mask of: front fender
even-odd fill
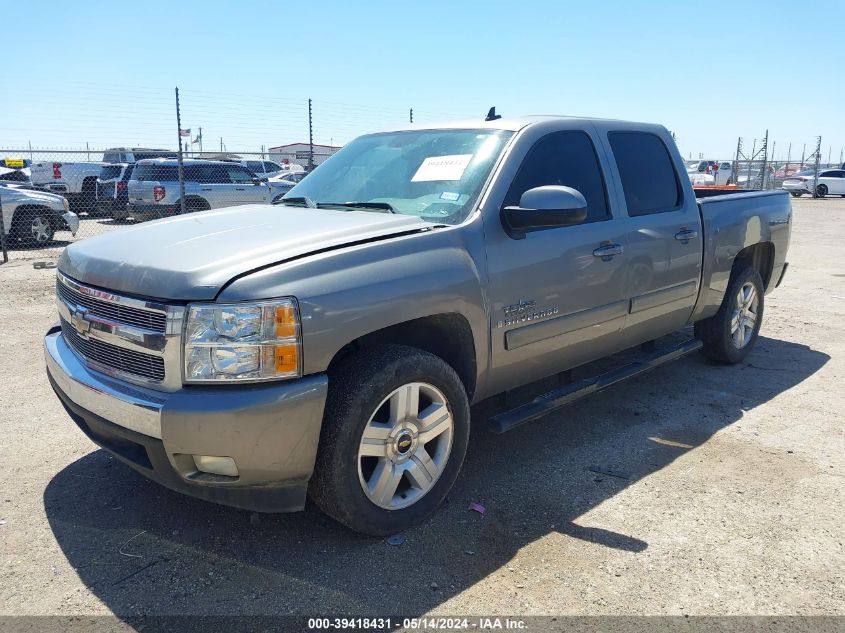
[[[441,314],[460,314],[466,319],[472,332],[477,371],[476,384],[480,391],[486,380],[489,357],[489,322],[478,262],[484,262],[480,230],[468,224],[378,240],[317,254],[249,274],[230,283],[218,296],[217,301],[241,301],[286,296],[296,296],[300,306],[303,338],[304,374],[324,372],[336,354],[350,342],[388,327],[423,317]]]

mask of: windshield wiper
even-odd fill
[[[315,204],[310,198],[303,196],[298,197],[282,198],[272,204],[301,205],[307,208],[317,208],[317,204]]]
[[[398,214],[399,212],[391,204],[384,202],[334,202],[324,203],[317,203],[318,208],[342,207],[366,209],[383,210],[390,212],[388,213]]]

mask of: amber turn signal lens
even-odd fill
[[[283,338],[294,337],[296,334],[296,312],[293,305],[276,306],[274,321],[276,338]]]
[[[277,374],[297,373],[298,369],[298,348],[296,344],[280,345],[275,346],[274,351],[275,369]]]

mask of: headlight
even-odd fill
[[[68,199],[63,197],[62,200],[63,207],[66,213],[70,211],[70,207]]]
[[[256,303],[220,304],[192,304],[188,306],[184,340],[184,378],[187,383],[218,381],[257,381],[297,377],[301,375],[301,340],[298,308],[294,299],[287,299]]]

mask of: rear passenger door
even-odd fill
[[[625,293],[630,302],[623,338],[626,346],[636,345],[684,327],[691,315],[697,297],[700,280],[703,236],[698,205],[689,187],[684,187],[672,154],[669,149],[670,137],[651,131],[614,131],[611,126],[605,137],[611,157],[619,192],[628,217],[625,235],[627,262]]]

